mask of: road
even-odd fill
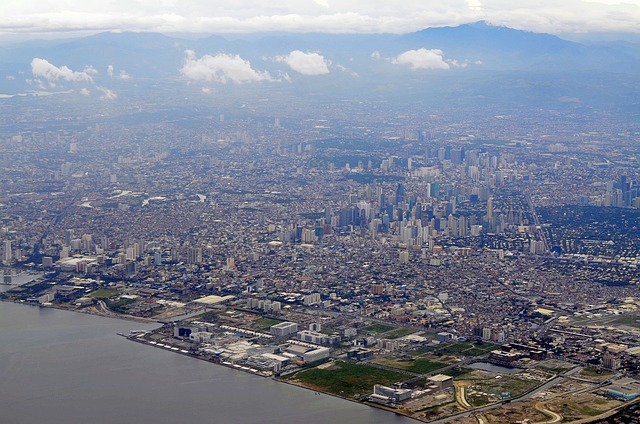
[[[434,424],[454,423],[457,419],[467,417],[471,415],[501,407],[504,403],[500,402],[456,414],[442,419],[437,420],[430,422]],[[544,384],[535,388],[519,397],[511,398],[511,402],[526,400],[535,394],[550,387],[564,379],[563,377],[555,377]]]
[[[550,424],[559,422],[563,419],[562,415],[556,413],[544,407],[544,402],[537,402],[534,408],[546,416],[551,418],[551,420],[541,422],[533,423],[536,424]]]
[[[467,402],[466,398],[466,384],[462,383],[456,383],[458,384],[453,383],[455,384],[456,394],[456,400],[459,405],[466,409],[469,409],[473,407]]]
[[[546,235],[544,231],[540,226],[539,218],[530,194],[526,192],[525,196],[530,210],[530,214],[532,215],[535,225],[537,229],[536,232],[539,238],[543,241],[545,248],[545,252],[550,252],[550,246],[547,239]]]

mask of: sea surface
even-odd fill
[[[71,424],[80,423],[107,424],[219,423],[396,423],[409,424],[415,421],[391,413],[238,371],[127,340],[117,334],[136,329],[151,329],[151,325],[29,305],[0,302],[0,424]]]

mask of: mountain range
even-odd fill
[[[276,33],[245,36],[209,36],[194,40],[153,33],[103,33],[76,39],[34,41],[0,46],[0,93],[13,94],[30,89],[49,90],[68,88],[79,90],[81,85],[92,84],[110,90],[126,90],[127,84],[143,85],[160,81],[201,84],[205,92],[208,86],[277,83],[295,90],[374,90],[393,93],[406,90],[411,93],[428,92],[445,96],[463,92],[477,97],[502,91],[509,97],[508,87],[518,91],[518,96],[547,97],[584,100],[589,98],[636,107],[640,84],[640,44],[611,41],[593,43],[569,41],[553,35],[529,32],[477,22],[456,27],[431,28],[403,35],[385,34],[302,34]]]

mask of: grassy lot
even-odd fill
[[[268,328],[274,325],[276,325],[284,321],[275,319],[267,318],[261,318],[255,321],[256,325],[266,328]]]
[[[312,388],[345,397],[352,397],[372,393],[374,384],[392,385],[393,383],[403,381],[407,379],[407,375],[400,373],[381,369],[359,364],[353,364],[341,361],[337,361],[329,367],[315,368],[299,372],[285,378],[292,380],[296,380]]]
[[[383,324],[373,324],[362,329],[365,331],[370,333],[379,334],[388,332],[395,329],[396,327],[391,326]]]
[[[422,348],[409,352],[408,354],[412,356],[421,356],[427,353],[433,352],[433,349],[429,348]]]
[[[498,380],[493,378],[489,379],[474,379],[472,375],[468,381],[472,384],[467,389],[467,400],[473,407],[478,407],[497,400],[497,396],[504,392],[510,392],[513,397],[517,396],[535,387],[540,384],[539,382],[521,378],[515,375],[504,375]]]
[[[445,371],[443,371],[443,374],[446,375],[453,377],[455,379],[461,378],[464,379],[464,377],[473,372],[473,369],[462,367],[455,367],[449,369]]]
[[[588,380],[597,381],[603,381],[607,379],[613,375],[611,372],[603,371],[596,368],[590,367],[584,367],[578,374],[578,376],[584,378]]]
[[[497,348],[497,346],[493,344],[485,343],[460,342],[456,343],[448,343],[444,344],[440,347],[436,347],[437,352],[452,354],[461,354],[469,356],[479,356],[483,354],[487,353]]]
[[[555,360],[548,360],[537,365],[536,368],[554,373],[559,374],[566,372],[575,367],[575,365]]]
[[[422,374],[428,373],[430,372],[449,365],[449,363],[424,358],[420,358],[413,360],[402,360],[394,358],[390,358],[379,358],[374,361],[376,363],[390,367],[405,370],[411,372]]]
[[[407,328],[398,328],[396,329],[391,331],[384,334],[384,337],[390,339],[395,339],[403,337],[417,332],[419,330]]]
[[[622,315],[617,318],[613,323],[617,324],[636,328],[640,328],[640,316],[636,314],[625,314],[627,315]]]
[[[115,312],[122,313],[126,311],[124,307],[135,302],[136,300],[134,299],[126,298],[122,298],[120,299],[115,301],[111,301],[107,300],[105,302],[108,308]]]
[[[118,291],[114,290],[103,289],[99,289],[95,291],[94,291],[87,296],[89,297],[103,300],[118,295]]]

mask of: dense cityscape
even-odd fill
[[[556,110],[485,108],[459,113],[454,106],[402,105],[371,97],[355,101],[316,98],[312,109],[300,99],[265,90],[250,94],[241,105],[223,94],[215,105],[188,87],[183,105],[167,107],[162,102],[138,99],[112,107],[70,104],[54,97],[5,99],[2,108],[0,143],[0,206],[3,282],[14,286],[2,295],[6,300],[163,323],[160,329],[128,336],[136,341],[388,409],[423,421],[492,422],[582,419],[610,414],[632,402],[640,394],[639,231],[640,199],[639,130],[625,118],[568,104]]]

